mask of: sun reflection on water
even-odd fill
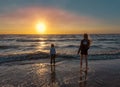
[[[48,71],[46,64],[41,63],[39,64],[35,64],[34,67],[36,67],[36,74],[41,75],[45,75],[46,71],[47,73]]]
[[[47,52],[46,49],[45,51],[46,45],[45,38],[39,38],[40,41],[38,42],[37,49],[38,51]]]

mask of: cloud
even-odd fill
[[[62,9],[49,7],[26,7],[24,8],[20,8],[15,10],[8,13],[6,13],[0,14],[0,20],[6,23],[25,23],[34,21],[38,19],[42,20],[43,19],[54,24],[54,23],[57,24],[67,24],[65,25],[75,24],[79,25],[92,24],[99,22],[99,20],[97,20],[91,17],[80,15],[79,15],[75,13],[70,12]]]

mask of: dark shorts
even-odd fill
[[[51,54],[51,58],[50,62],[51,64],[54,63],[55,65],[55,59],[56,55],[55,54]]]
[[[88,55],[88,50],[81,50],[81,55]]]
[[[55,58],[56,55],[55,54],[51,54],[51,58]]]

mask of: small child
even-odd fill
[[[55,66],[55,62],[56,52],[54,45],[55,44],[51,44],[50,53],[51,61],[50,59],[51,66],[53,62]]]

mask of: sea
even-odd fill
[[[28,60],[37,59],[50,58],[50,57],[49,53],[51,44],[54,44],[57,54],[56,58],[71,59],[78,59],[81,57],[77,53],[78,50],[80,45],[80,41],[83,39],[83,35],[79,34],[60,35],[22,35],[16,34],[14,35],[10,34],[6,34],[2,35],[1,33],[0,38],[0,63],[17,61],[21,61]],[[91,34],[90,33],[89,38],[91,42],[91,45],[89,51],[88,50],[89,55],[88,56],[88,60],[107,60],[116,59],[120,59],[120,34]]]

